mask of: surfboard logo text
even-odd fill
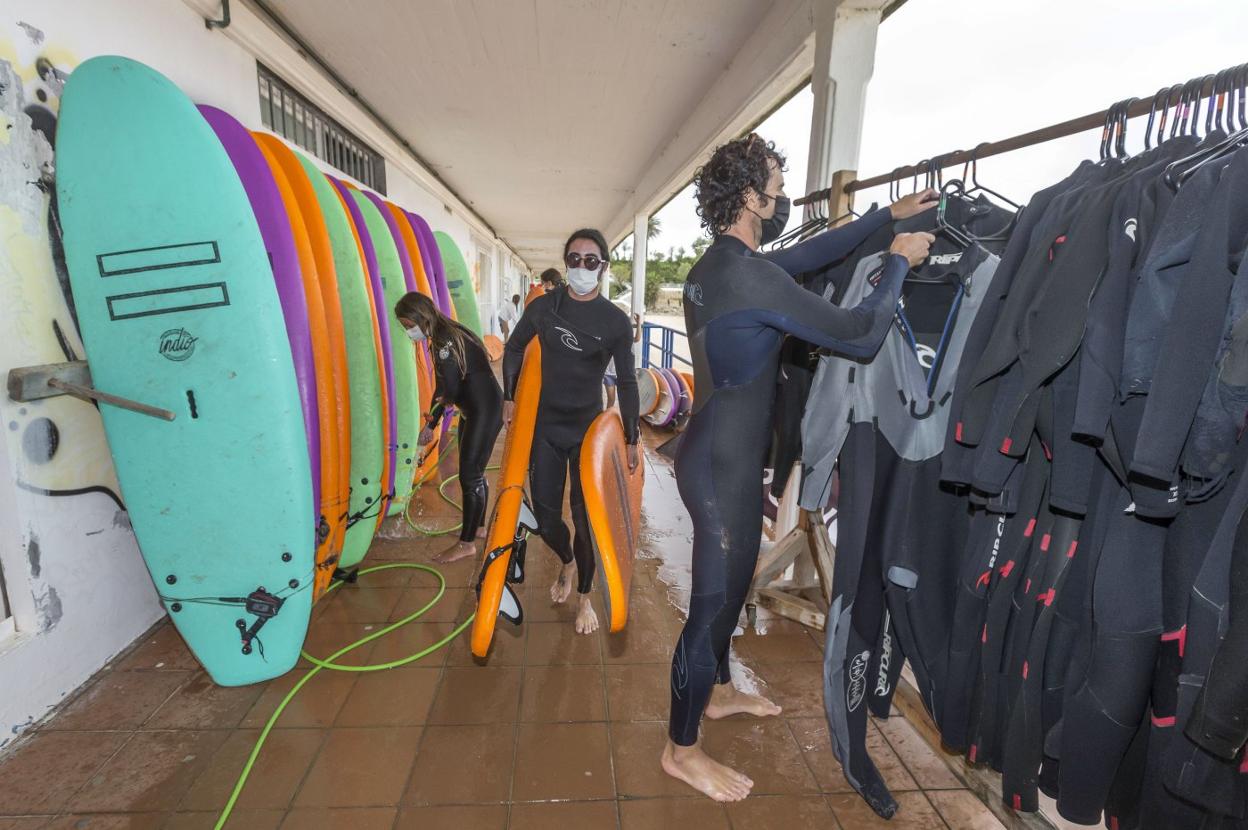
[[[168,359],[175,362],[181,362],[187,360],[194,352],[197,339],[183,328],[167,330],[161,335],[159,345],[159,354]]]

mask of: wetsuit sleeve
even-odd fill
[[[878,352],[892,323],[904,278],[910,269],[907,259],[899,254],[888,254],[877,287],[856,306],[846,309],[812,297],[811,293],[790,280],[776,279],[768,285],[769,295],[760,311],[761,322],[776,329],[795,335],[810,343],[851,357],[868,358]]]
[[[438,356],[435,361],[436,374],[437,378],[434,396],[434,400],[444,404],[452,404],[459,399],[461,384],[463,380],[458,363],[454,356],[448,353],[446,358]]]
[[[616,339],[611,351],[615,366],[617,392],[622,422],[627,443],[636,444],[639,439],[639,395],[632,348],[633,337],[631,321],[624,326],[620,335]]]
[[[892,221],[891,211],[887,206],[869,212],[862,217],[845,225],[825,231],[799,244],[778,250],[761,254],[757,256],[781,267],[791,276],[824,268],[845,257],[872,234]]]
[[[505,346],[503,361],[503,392],[505,401],[512,401],[522,368],[525,351],[529,343],[537,333],[536,319],[537,311],[530,305],[517,322]]]

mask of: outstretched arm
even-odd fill
[[[905,196],[887,207],[877,209],[848,224],[828,230],[792,247],[758,255],[782,268],[791,276],[825,267],[845,257],[872,234],[892,221],[908,218],[931,209],[938,203],[939,194],[936,190],[930,188]]]
[[[890,207],[877,209],[850,223],[824,231],[798,244],[777,250],[759,254],[760,257],[781,267],[791,276],[825,267],[845,257],[872,234],[892,221]]]

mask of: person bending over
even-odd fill
[[[462,494],[462,526],[458,541],[434,558],[436,562],[447,563],[476,554],[476,540],[484,535],[483,525],[488,501],[488,488],[485,477],[487,463],[502,425],[502,391],[491,369],[488,355],[481,340],[466,327],[442,314],[429,297],[413,292],[404,295],[395,306],[396,316],[414,342],[427,341],[435,364],[436,382],[432,407],[420,437],[421,445],[432,441],[432,432],[447,406],[459,409],[459,478]]]
[[[769,442],[780,346],[785,333],[863,360],[875,356],[892,322],[902,283],[911,265],[925,260],[932,238],[931,234],[900,234],[894,240],[877,288],[855,308],[842,309],[801,287],[789,276],[838,261],[881,226],[935,206],[935,191],[923,191],[789,248],[763,255],[758,247],[779,237],[788,218],[789,200],[784,194],[784,160],[771,143],[753,134],[719,147],[695,178],[699,219],[714,239],[688,275],[682,302],[695,376],[693,411],[674,465],[679,491],[693,522],[692,586],[687,622],[675,646],[671,674],[669,740],[660,758],[663,770],[718,801],[745,799],[754,783],[747,776],[711,759],[698,745],[702,715],[715,719],[739,713],[768,716],[781,712],[771,701],[739,691],[729,681],[729,646],[754,575],[762,531],[761,485]]]
[[[540,339],[542,382],[530,463],[530,484],[540,535],[564,565],[551,590],[551,600],[558,604],[567,601],[575,584],[580,599],[574,629],[586,635],[598,629],[598,621],[589,598],[595,567],[594,549],[580,481],[580,452],[585,433],[596,416],[603,411],[602,388],[605,369],[612,358],[619,371],[617,384],[630,468],[638,465],[639,402],[632,349],[632,327],[627,315],[599,293],[599,277],[608,264],[606,242],[599,230],[583,229],[572,234],[565,244],[564,258],[567,269],[567,284],[533,300],[526,308],[506,346],[503,362],[504,390],[504,420],[509,424],[514,410],[514,397],[527,345],[535,336]],[[570,506],[575,535],[570,533],[562,518],[564,483],[571,475]]]

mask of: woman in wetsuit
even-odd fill
[[[432,430],[448,406],[459,410],[459,480],[463,499],[461,532],[457,542],[434,558],[439,563],[449,563],[476,553],[475,540],[484,535],[483,525],[488,499],[488,488],[484,476],[487,463],[502,425],[502,391],[490,367],[488,355],[481,340],[466,327],[442,314],[429,297],[413,292],[403,296],[395,306],[396,316],[414,343],[427,340],[435,364],[436,382],[432,407],[421,435],[421,444],[432,441]]]
[[[507,343],[503,361],[505,396],[504,420],[510,422],[514,396],[527,345],[535,337],[540,337],[542,382],[530,462],[530,486],[540,535],[564,565],[551,590],[552,601],[559,605],[569,598],[574,582],[579,596],[575,630],[587,635],[598,629],[598,620],[589,598],[595,567],[593,544],[581,486],[579,460],[584,434],[602,409],[603,378],[609,361],[613,359],[618,372],[617,387],[630,467],[635,468],[639,460],[638,440],[639,402],[632,349],[633,331],[628,315],[599,293],[599,281],[608,264],[607,244],[599,230],[583,229],[575,232],[565,244],[564,260],[568,270],[567,285],[558,285],[530,302]],[[562,518],[563,492],[571,472],[570,508],[576,536],[571,535]]]
[[[922,191],[793,247],[767,254],[758,253],[759,246],[778,238],[787,219],[789,204],[783,190],[784,160],[771,143],[753,135],[721,145],[695,177],[699,217],[715,239],[688,274],[683,303],[695,377],[694,412],[685,433],[675,467],[679,490],[693,522],[692,586],[688,620],[673,652],[669,741],[660,759],[664,770],[718,801],[735,801],[747,797],[753,782],[746,776],[709,758],[697,743],[703,713],[714,719],[738,713],[775,716],[781,710],[768,700],[738,691],[729,682],[729,645],[754,575],[762,531],[761,485],[768,448],[780,348],[785,333],[853,357],[868,359],[878,350],[892,322],[902,283],[910,267],[926,258],[932,238],[929,234],[900,234],[895,238],[876,290],[855,308],[843,309],[800,287],[789,275],[820,268],[843,257],[880,227],[935,206],[935,191]]]

